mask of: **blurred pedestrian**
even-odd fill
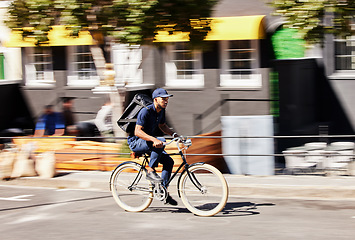
[[[115,142],[114,136],[112,120],[112,113],[113,107],[110,100],[109,100],[105,102],[105,103],[98,112],[96,117],[94,120],[94,122],[96,126],[100,132],[101,136],[106,137],[105,141]]]
[[[75,97],[65,97],[61,100],[63,101],[62,106],[62,113],[64,118],[65,126],[65,134],[67,135],[71,135],[81,137],[94,137],[96,132],[96,127],[93,121],[94,120],[81,121],[77,122],[73,111],[74,101]]]
[[[76,126],[76,120],[73,111],[73,99],[75,98],[69,97],[64,97],[62,101],[63,101],[62,106],[62,112],[64,120],[65,130],[65,134],[68,135],[76,135],[78,134],[78,130]]]
[[[59,136],[64,134],[65,127],[63,118],[62,114],[54,111],[53,109],[53,105],[46,105],[44,108],[44,112],[38,120],[36,125],[35,130],[34,136],[39,137],[43,136],[44,135],[55,135]]]

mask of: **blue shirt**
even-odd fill
[[[154,136],[155,130],[158,128],[159,124],[163,124],[166,122],[165,115],[165,109],[162,109],[158,114],[153,103],[146,108],[142,108],[138,114],[136,124],[141,126],[143,127],[143,131],[149,135]],[[138,138],[137,136],[132,136],[128,137],[128,141]]]
[[[44,135],[52,135],[54,134],[56,129],[64,129],[65,127],[63,119],[61,114],[56,112],[51,113],[53,114],[45,114],[41,116],[36,125],[36,130],[45,130]]]

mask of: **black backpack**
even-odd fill
[[[124,131],[130,134],[130,135],[134,134],[134,131],[137,119],[137,116],[140,110],[144,107],[146,108],[153,103],[152,99],[148,96],[145,94],[139,94],[139,93],[135,95],[130,103],[124,111],[122,115],[117,122],[118,126]]]

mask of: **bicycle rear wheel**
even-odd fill
[[[116,168],[112,174],[110,182],[111,190],[114,199],[119,206],[127,211],[134,212],[139,212],[145,210],[151,203],[153,199],[152,186],[150,182],[146,180],[145,171],[140,171],[141,167],[138,163],[128,162],[120,165]]]
[[[202,164],[200,165],[194,165],[188,168],[189,174],[186,170],[181,177],[181,180],[179,184],[179,189],[181,196],[182,201],[187,208],[189,210],[193,213],[200,216],[212,216],[218,213],[225,207],[228,197],[228,187],[227,183],[225,179],[219,170],[212,166],[208,164]]]

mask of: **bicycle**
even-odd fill
[[[192,145],[191,139],[184,139],[178,137],[165,144],[166,146],[175,141],[179,152],[168,155],[180,155],[182,159],[182,163],[169,179],[168,186],[181,170],[183,169],[178,179],[177,186],[178,195],[187,209],[196,215],[201,216],[212,216],[218,213],[225,207],[228,197],[228,185],[223,175],[218,169],[211,165],[201,162],[188,164],[185,157],[187,148]],[[168,194],[166,188],[160,183],[153,183],[146,179],[147,170],[145,168],[149,162],[149,155],[145,152],[142,164],[132,161],[128,161],[118,165],[111,175],[110,180],[110,189],[115,200],[118,205],[125,210],[131,212],[139,212],[143,211],[149,207],[154,198],[161,201],[165,200]]]

